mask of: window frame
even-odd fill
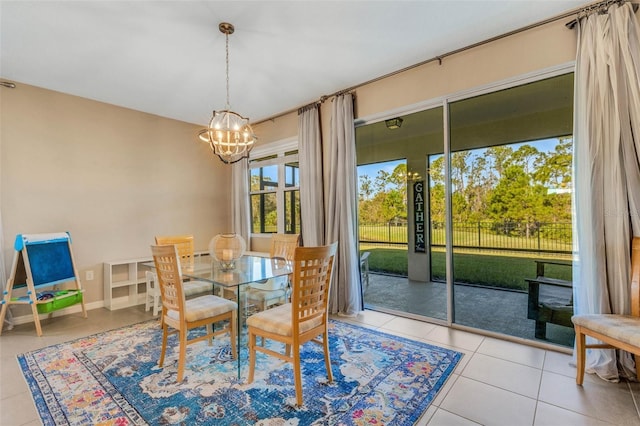
[[[252,207],[251,200],[253,196],[261,194],[267,194],[274,193],[276,197],[277,233],[285,233],[285,206],[287,193],[294,191],[300,191],[299,180],[298,181],[298,186],[286,186],[286,164],[293,163],[298,163],[299,159],[297,138],[272,143],[252,150],[249,159],[248,171],[249,187],[249,202],[250,210]],[[274,190],[270,188],[268,189],[251,190],[251,178],[252,170],[258,169],[276,164],[277,168],[278,183]],[[251,236],[265,236],[273,234],[271,233],[254,232],[252,228]],[[253,219],[251,226],[253,229]]]

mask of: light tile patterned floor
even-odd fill
[[[640,384],[633,383],[610,384],[588,374],[586,378],[584,387],[575,386],[575,369],[569,364],[571,356],[431,324],[372,311],[366,311],[355,317],[338,319],[402,336],[458,350],[465,354],[460,364],[417,425],[502,425],[509,426],[534,425],[640,425],[640,416],[635,402],[640,394]],[[83,319],[78,313],[44,321],[43,326],[44,336],[37,338],[32,324],[24,324],[3,332],[0,338],[0,425],[5,426],[40,424],[31,396],[17,365],[16,357],[19,353],[145,320],[151,317],[141,306],[111,312],[105,309],[89,310],[89,319]]]

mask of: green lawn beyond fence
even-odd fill
[[[541,257],[520,257],[489,254],[479,254],[453,253],[454,281],[458,283],[465,283],[527,291],[528,287],[525,278],[534,278],[536,274],[536,264],[534,260],[541,260]],[[407,276],[407,249],[384,248],[361,246],[362,251],[370,251],[369,264],[371,272],[379,272]],[[432,255],[432,272],[434,280],[445,280],[445,252],[435,251]],[[553,265],[547,265],[545,269],[545,275],[566,280],[571,280],[571,268]],[[568,260],[565,256],[563,260]],[[544,258],[549,260],[554,258]]]

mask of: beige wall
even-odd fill
[[[194,233],[196,250],[205,250],[214,234],[230,231],[230,169],[212,155],[208,146],[197,140],[198,126],[17,83],[17,89],[2,88],[0,92],[0,201],[5,242],[3,254],[8,271],[13,259],[13,242],[17,233],[40,233],[69,231],[72,237],[74,255],[83,285],[86,289],[85,300],[90,303],[103,300],[102,261],[151,256],[149,248],[157,234]],[[86,270],[93,270],[95,278],[92,282],[84,280]]]
[[[562,64],[575,60],[576,42],[576,31],[567,29],[564,25],[565,19],[549,24],[444,58],[441,65],[436,61],[412,69],[397,75],[360,87],[356,89],[356,118],[365,118],[396,109],[438,98]],[[255,126],[254,129],[261,138],[261,143],[268,143],[297,135],[297,113],[293,112],[287,115]],[[331,103],[329,99],[321,107],[323,136],[328,138],[331,109]],[[277,125],[278,133],[272,130]]]

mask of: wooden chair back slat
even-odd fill
[[[287,260],[293,260],[294,254],[296,248],[299,244],[299,234],[274,234],[271,236],[270,257],[278,257],[283,258]]]
[[[161,297],[163,308],[163,317],[167,310],[174,310],[180,312],[181,317],[183,315],[185,300],[182,283],[181,266],[178,260],[178,254],[176,245],[158,245],[151,248],[161,293]]]
[[[176,246],[182,269],[193,269],[194,265],[194,239],[193,235],[184,234],[186,235],[160,236],[156,236],[155,239],[157,245],[174,245]]]
[[[334,258],[337,246],[337,242],[329,246],[317,247],[297,247],[293,257],[294,267],[292,288],[292,314],[294,334],[298,332],[302,323],[313,320],[318,317],[327,315],[327,310]]]

